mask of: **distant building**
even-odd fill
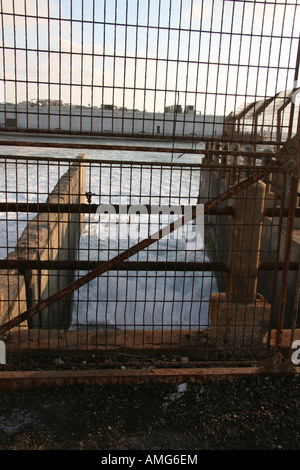
[[[193,106],[187,106],[183,114],[181,105],[167,107],[164,113],[155,113],[133,109],[119,108],[111,104],[104,104],[98,107],[65,104],[58,100],[40,100],[36,102],[21,102],[16,105],[11,103],[0,103],[0,129],[36,131],[74,133],[89,133],[100,135],[104,134],[119,135],[149,135],[195,137],[211,137],[222,136],[223,130],[224,116],[205,115],[195,112]]]
[[[182,110],[182,106],[180,105],[173,105],[165,107],[165,112],[168,113],[180,113],[184,112]]]
[[[185,108],[185,113],[195,114],[193,113],[195,113],[194,106],[192,105],[186,105]]]
[[[111,104],[104,104],[100,106],[102,107],[101,108],[105,110],[110,110],[117,109],[117,106],[115,106]]]
[[[63,104],[62,100],[53,100],[43,99],[39,99],[39,100],[35,102],[40,106],[63,106]]]

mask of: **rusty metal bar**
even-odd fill
[[[223,262],[182,262],[178,261],[174,262],[146,261],[133,262],[132,260],[115,265],[115,269],[121,271],[195,271],[230,272],[227,264]],[[0,260],[0,269],[17,269],[21,271],[34,269],[47,270],[55,270],[59,269],[64,270],[80,270],[84,271],[93,269],[105,263],[105,261],[90,261],[79,260],[75,261],[69,260],[38,260],[12,259],[9,258]],[[284,263],[280,261],[277,265],[275,262],[261,262],[258,267],[258,271],[275,271],[273,270],[283,271],[284,267]],[[299,271],[299,261],[291,261],[289,264],[289,271]]]
[[[96,214],[100,204],[70,204],[38,203],[0,202],[0,212],[16,212],[39,213],[54,213],[61,214],[65,213],[82,214]],[[223,208],[205,208],[205,214],[216,215],[234,215],[234,208],[230,206]],[[147,213],[150,215],[153,213],[158,215],[158,207],[162,212],[166,209],[174,208],[174,205],[165,205],[157,206],[146,204],[142,205],[147,209]],[[110,204],[114,209],[116,214],[118,214],[122,211],[128,212],[130,205],[124,205]],[[181,212],[184,212],[185,205],[177,206],[175,207],[180,207]],[[191,206],[190,210],[194,210],[197,206]]]
[[[12,212],[43,213],[63,213],[96,214],[99,206],[98,204],[62,204],[44,203],[0,202],[0,212]],[[234,216],[235,211],[233,206],[225,206],[227,207],[213,208],[204,208],[205,214],[216,215],[225,215]],[[279,217],[282,213],[283,217],[288,217],[289,213],[289,209],[284,209],[281,213],[281,209],[277,208],[264,208],[264,217]],[[150,215],[153,210],[156,215],[158,206],[144,205]],[[112,204],[112,206],[115,210],[117,215],[120,213],[120,205]],[[295,208],[295,217],[300,218],[300,208]],[[173,207],[169,205],[159,206],[162,210]],[[123,205],[122,210],[128,211],[129,205]],[[184,210],[184,206],[180,206],[182,212]],[[195,207],[191,207],[192,210]]]
[[[99,385],[103,386],[116,384],[123,385],[141,384],[150,383],[159,383],[178,384],[178,382],[185,382],[200,383],[210,380],[235,380],[265,376],[284,377],[292,376],[290,371],[264,371],[261,367],[245,366],[238,364],[231,367],[224,367],[218,366],[206,368],[205,366],[192,368],[168,368],[145,370],[146,369],[112,370],[100,370],[94,371],[90,370],[64,371],[57,370],[55,371],[8,371],[0,372],[0,391],[26,390],[43,388],[49,386],[72,386],[81,384],[90,385]],[[294,376],[299,376],[299,371],[294,371]]]
[[[84,159],[86,164],[105,165],[105,164],[116,165],[131,165],[140,167],[141,166],[148,168],[154,167],[189,168],[196,168],[206,170],[212,170],[211,164],[208,163],[204,160],[193,163],[182,163],[179,161],[148,161],[142,162],[131,160],[126,160],[114,159],[113,161],[107,157],[105,159],[89,158]],[[57,157],[52,154],[50,158],[41,154],[37,156],[22,154],[15,155],[12,153],[7,154],[0,154],[0,158],[4,159],[8,159],[15,162],[38,162],[46,162],[55,166],[58,162],[67,167],[71,164],[77,162],[76,158],[71,158]],[[257,152],[226,150],[211,148],[207,149],[196,149],[196,154],[208,155],[211,156],[215,155],[228,156],[229,152],[233,157],[244,156],[252,156],[257,155]],[[160,151],[160,147],[125,146],[119,145],[103,145],[100,150],[117,150],[133,152],[141,150],[141,152],[156,152],[156,150]],[[272,171],[282,172],[281,168],[275,161],[275,154],[272,166]],[[263,152],[262,150],[257,158],[270,158],[270,151]],[[225,166],[215,162],[214,167],[217,171]],[[257,165],[252,166],[246,165],[249,170],[257,170]],[[185,153],[186,148],[178,148],[179,152]],[[164,152],[167,152],[167,148],[163,146]],[[169,153],[172,154],[172,149],[169,147]],[[192,150],[188,148],[190,154]],[[239,167],[246,166],[241,164]],[[176,146],[174,152],[176,153]],[[265,167],[263,164],[262,169]]]
[[[130,261],[122,263],[115,264],[115,269],[121,271],[202,271],[218,271],[227,272],[228,268],[226,264],[221,262],[182,262],[178,261],[174,262],[146,261],[147,262],[140,261],[136,262]],[[68,260],[67,261],[61,260],[35,260],[13,259],[9,259],[0,260],[0,269],[17,269],[21,271],[34,269],[47,270],[55,270],[59,269],[64,270],[92,270],[102,265],[106,262],[80,260],[76,261]],[[273,264],[267,266],[268,269],[273,269]]]
[[[300,42],[299,40],[298,46],[297,57],[295,67],[294,82],[293,93],[293,97],[295,97],[295,93],[299,87],[298,79],[299,75],[300,59]],[[292,136],[293,124],[295,109],[295,101],[296,100],[292,99],[290,116],[289,127],[288,139],[291,139]],[[299,118],[300,116],[298,116],[298,120]]]
[[[260,271],[283,271],[286,265],[282,262],[277,262],[279,263],[273,262],[263,262],[259,264],[258,269]],[[299,267],[299,261],[291,261],[289,264],[289,270],[292,271],[298,271]]]
[[[26,147],[49,148],[55,148],[76,149],[81,150],[85,149],[96,150],[116,150],[130,152],[149,152],[175,154],[219,155],[227,156],[229,154],[239,156],[254,156],[258,159],[261,159],[265,157],[270,157],[270,153],[268,151],[252,152],[241,150],[237,152],[232,151],[216,150],[198,149],[193,146],[191,148],[179,147],[163,147],[135,145],[123,145],[115,144],[111,145],[107,144],[75,143],[69,142],[59,142],[53,139],[54,140],[44,142],[40,141],[33,141],[29,140],[24,141],[12,140],[0,140],[0,146]],[[209,139],[201,139],[201,142],[210,141]],[[222,138],[217,141],[222,143]],[[223,139],[227,142],[228,139]]]
[[[0,127],[0,137],[2,133],[4,138],[0,140],[0,145],[14,146],[15,147],[22,146],[26,147],[30,146],[35,147],[62,148],[89,149],[106,149],[101,144],[81,143],[83,144],[67,143],[62,141],[65,136],[66,138],[79,136],[87,140],[90,136],[93,140],[98,136],[99,140],[103,138],[103,134],[99,134],[82,131],[82,133],[76,132],[66,133],[62,132],[58,135],[56,131],[50,131],[46,134],[42,131],[37,130],[33,132],[29,130],[23,131],[14,130],[13,135],[20,138],[24,137],[25,139],[21,143],[15,140],[4,140],[8,133],[3,131]],[[176,136],[176,142],[184,142],[191,143],[192,150],[188,153],[198,153],[193,144],[205,142],[211,142],[211,138],[204,136],[200,138],[199,136],[180,136]],[[258,139],[256,143],[263,146],[269,145],[275,147],[277,143],[276,139],[268,141]],[[159,135],[155,136],[155,141],[170,142],[170,137],[168,136]],[[163,151],[158,148],[149,146],[145,147],[145,151],[161,152],[166,152],[166,148],[162,147]],[[217,142],[223,142],[228,143],[230,140],[227,135],[220,136],[213,140]],[[47,140],[42,144],[33,139],[37,138],[39,139],[51,136],[55,138],[49,142]],[[138,135],[134,135],[134,139],[137,141],[141,140],[143,141],[152,140],[147,137]],[[127,146],[127,151],[139,150],[138,146]],[[107,149],[119,149],[117,144],[112,146],[106,145]],[[244,144],[252,144],[253,140],[242,139]],[[124,138],[124,135],[115,133],[113,136],[115,138]],[[179,152],[177,147],[174,145],[174,153],[187,153],[183,151]],[[233,139],[232,143],[236,143],[237,139]],[[172,148],[168,151],[172,154]],[[258,157],[259,158],[261,152],[259,152]],[[108,135],[107,137],[113,137]]]
[[[291,329],[289,347],[289,354],[293,353],[293,344],[295,339],[295,335],[297,327],[297,320],[300,302],[300,269],[298,269],[297,278],[295,289],[295,295],[293,308],[293,312],[291,324]]]
[[[294,232],[295,211],[297,204],[297,195],[299,180],[292,176],[290,186],[289,211],[289,216],[287,221],[286,234],[285,244],[284,259],[284,263],[282,275],[282,280],[280,294],[280,300],[277,324],[275,347],[275,354],[279,351],[281,345],[281,341],[283,329],[285,314],[285,310],[287,298],[289,267],[291,252],[292,241]]]
[[[289,216],[289,209],[285,209],[281,210],[280,208],[265,208],[264,211],[264,216],[267,217],[278,217],[282,215],[285,218]],[[296,208],[295,211],[294,215],[296,219],[297,218],[300,217],[300,212],[299,208]]]

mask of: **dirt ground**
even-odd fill
[[[300,450],[300,444],[300,393],[300,376],[288,377],[246,377],[233,380],[212,380],[196,383],[177,384],[165,384],[159,383],[132,385],[89,386],[83,385],[8,392],[0,392],[0,450],[113,450],[117,451],[162,450],[192,451],[207,450]]]

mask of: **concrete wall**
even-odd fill
[[[206,215],[205,234],[205,246],[212,261],[228,263],[228,259],[232,218],[231,216],[217,215]],[[223,193],[228,189],[228,182],[226,178],[219,178],[219,171],[213,171],[209,170],[202,170],[201,184],[200,187],[198,203],[203,204]],[[226,287],[227,277],[226,273],[219,272],[215,274],[217,281],[219,291],[225,291]],[[232,205],[230,200],[219,205],[220,208]],[[206,159],[202,163],[208,163]]]
[[[84,215],[70,214],[41,213],[29,222],[18,242],[15,251],[9,254],[9,258],[29,260],[71,260],[75,259],[81,233]],[[0,315],[0,323],[2,324],[29,308],[37,302],[53,294],[72,281],[73,271],[53,270],[26,270],[23,274],[15,271],[0,270],[0,295],[3,299]],[[78,159],[60,179],[52,192],[49,196],[47,202],[52,203],[69,203],[73,204],[85,202],[86,180],[86,168],[82,163],[86,156],[81,154],[76,158]],[[71,320],[71,299],[65,298],[41,312],[40,316],[33,317],[29,326],[33,327],[56,328],[67,328]]]
[[[19,274],[17,270],[12,270],[0,269],[0,324],[4,324],[27,309],[27,297],[25,279],[23,274]],[[16,259],[17,257],[16,251],[9,254],[9,259]]]

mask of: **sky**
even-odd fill
[[[0,19],[2,34],[0,38],[0,102],[11,102],[36,99],[60,99],[65,103],[89,106],[99,106],[103,103],[150,111],[163,112],[165,107],[178,102],[183,106],[190,105],[204,114],[227,114],[244,101],[250,102],[292,88],[294,84],[294,74],[300,30],[300,0],[275,1],[167,0],[68,0],[0,0]]]

